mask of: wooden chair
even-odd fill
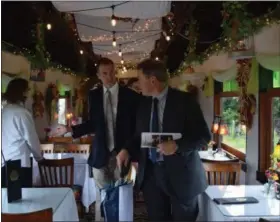
[[[73,142],[73,138],[71,137],[49,137],[48,140],[48,142],[55,143],[71,143]]]
[[[52,143],[48,144],[41,144],[41,151],[44,153],[54,153],[54,144]]]
[[[1,216],[2,221],[5,222],[44,222],[51,222],[53,221],[52,216],[53,218],[53,212],[52,208],[48,208],[40,211],[30,212],[32,213],[16,214],[2,213]]]
[[[65,149],[65,152],[70,153],[75,153],[86,154],[88,155],[90,151],[90,145],[88,144],[68,144],[67,147],[67,149]]]
[[[85,137],[81,137],[80,140],[81,144],[92,144],[92,143],[94,136],[87,136]]]
[[[72,188],[74,181],[74,158],[69,158],[65,159],[58,159],[60,160],[47,159],[42,162],[38,163],[39,170],[41,179],[41,183],[43,187],[68,187]]]
[[[206,175],[209,185],[239,185],[241,166],[241,162],[203,162],[203,165],[206,172]]]

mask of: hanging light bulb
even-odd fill
[[[167,35],[166,37],[166,41],[170,41],[170,36]]]
[[[159,61],[159,58],[157,57],[154,59],[157,61]]]
[[[124,61],[122,57],[121,62],[121,64],[124,64]]]
[[[116,45],[116,40],[117,39],[113,38],[112,46],[115,47],[116,47],[117,43]]]
[[[114,14],[114,6],[112,6],[112,10],[111,23],[112,26],[115,27],[117,22],[116,19],[115,15]]]
[[[46,27],[48,29],[46,30],[51,30],[52,26],[49,22]]]
[[[111,20],[111,24],[114,28],[116,25],[116,20],[114,15],[112,15]]]
[[[122,57],[121,45],[120,44],[119,52],[118,53],[119,57]]]
[[[115,35],[115,30],[113,33],[113,39],[112,46],[115,47],[117,46]]]
[[[80,54],[82,55],[83,54],[83,50],[80,50]]]

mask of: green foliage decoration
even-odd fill
[[[187,51],[185,54],[184,59],[176,71],[172,73],[169,73],[170,77],[181,75],[188,66],[192,65],[192,66],[201,64],[205,61],[211,56],[216,54],[217,55],[221,52],[227,52],[231,51],[236,44],[238,40],[243,39],[251,35],[259,33],[265,26],[270,26],[274,24],[280,24],[280,2],[274,10],[269,9],[266,14],[257,18],[254,18],[253,15],[247,12],[246,7],[248,3],[246,2],[225,2],[223,5],[223,9],[222,14],[224,19],[221,25],[223,30],[220,40],[211,44],[204,52],[199,54],[192,52]],[[234,20],[238,21],[238,28],[236,31],[236,35],[234,40],[232,37],[232,24]],[[198,28],[189,27],[196,30]]]

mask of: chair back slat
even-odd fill
[[[42,152],[45,153],[54,153],[54,144],[50,143],[51,144],[43,144],[39,145],[42,147],[40,147]]]
[[[38,163],[42,186],[47,187],[72,187],[74,182],[74,158],[66,158],[68,159],[63,159],[55,160],[49,159]]]
[[[209,185],[238,185],[239,183],[241,167],[241,163],[239,162],[203,162],[203,165],[206,172],[206,177],[208,181]]]
[[[64,143],[68,144],[66,143],[71,143],[73,142],[73,138],[71,137],[49,137],[48,140],[48,142],[55,143]]]
[[[51,222],[53,221],[52,216],[53,218],[53,212],[52,208],[47,208],[49,209],[46,209],[34,212],[27,213],[21,214],[15,214],[3,213],[1,214],[1,218],[3,222],[40,222]]]
[[[67,147],[68,148],[64,151],[68,153],[72,153],[87,154],[88,156],[90,149],[90,145],[88,144],[68,144]]]

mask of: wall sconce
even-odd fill
[[[67,122],[69,127],[71,126],[71,119],[73,116],[74,115],[70,112],[69,111],[66,115]]]
[[[67,112],[66,117],[68,120],[72,118],[73,114],[72,113],[68,113]]]
[[[216,141],[215,140],[215,135],[224,136],[222,135],[227,135],[228,133],[228,129],[226,124],[224,123],[223,122],[221,116],[215,115],[213,121],[211,129],[211,131],[213,135],[213,139],[215,143],[213,145],[213,150],[216,150],[218,146],[218,142]]]
[[[221,121],[221,117],[216,115],[215,114],[213,121],[211,129],[211,132],[214,134],[218,134],[219,129]]]
[[[221,135],[227,135],[228,133],[228,129],[226,124],[225,124],[221,121],[219,128],[219,130],[218,134]]]

